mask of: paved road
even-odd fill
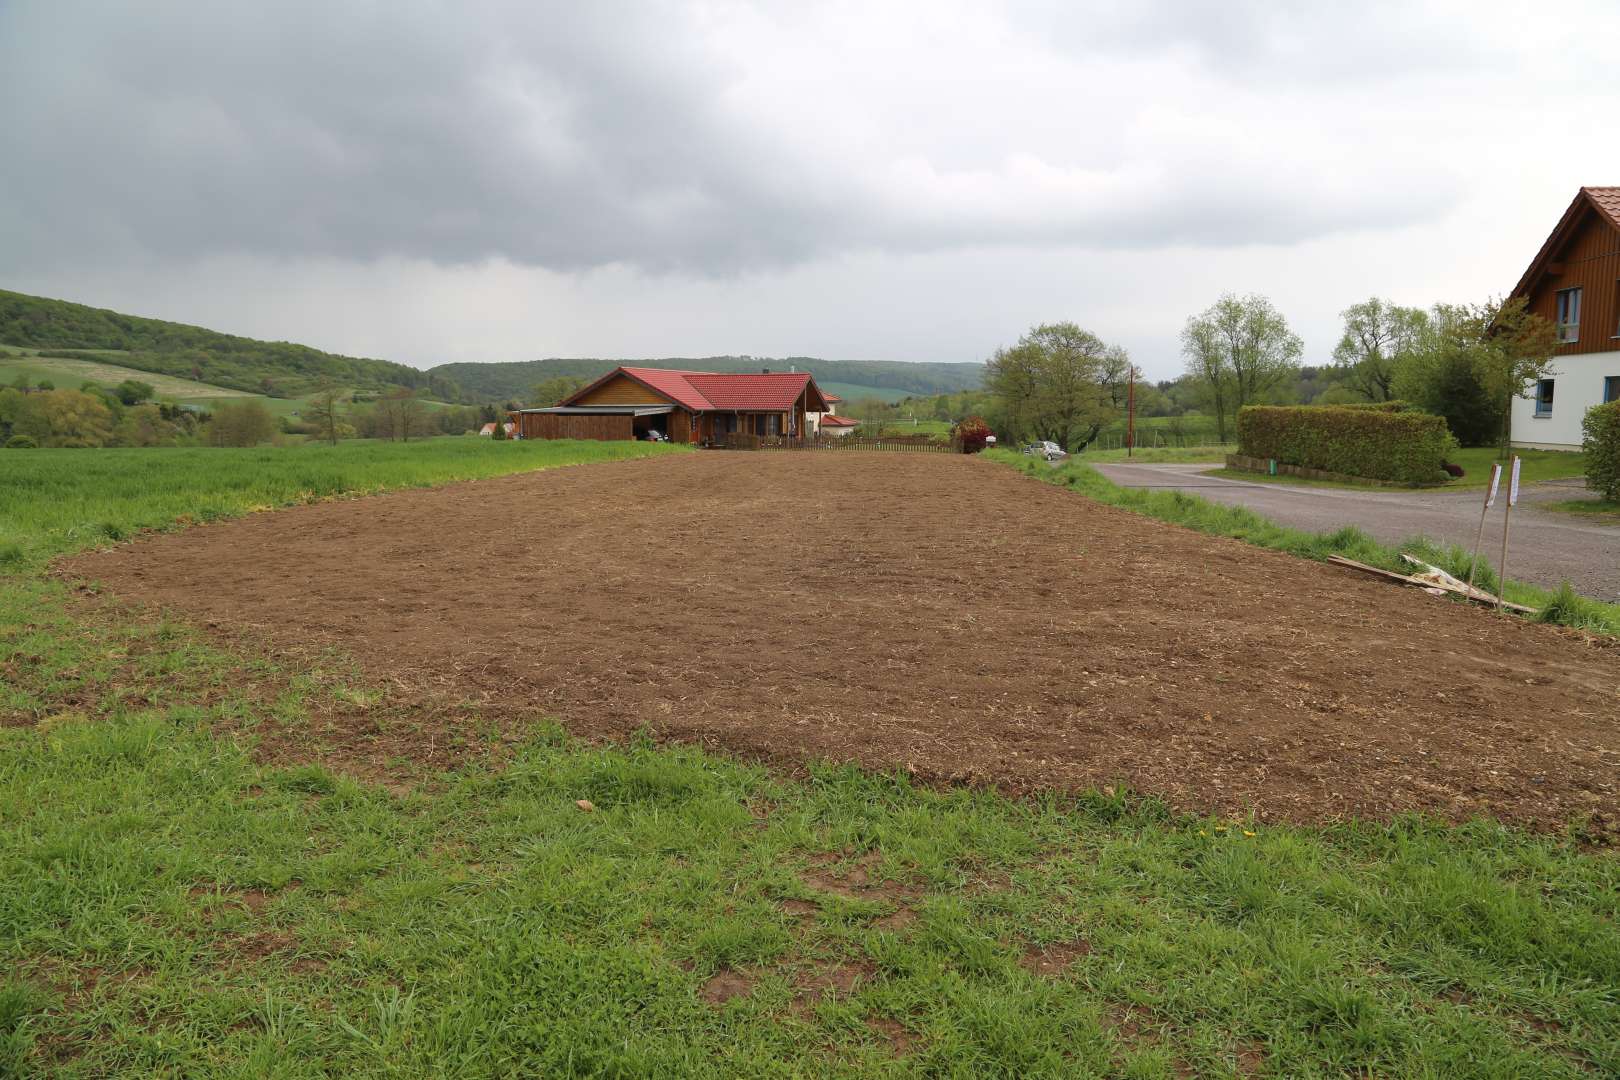
[[[1381,541],[1393,543],[1420,534],[1441,542],[1473,545],[1484,491],[1369,491],[1249,482],[1211,475],[1209,464],[1100,464],[1094,467],[1116,483],[1127,487],[1160,487],[1192,491],[1215,502],[1247,506],[1282,524],[1314,531],[1330,531],[1348,524],[1357,525]],[[1509,563],[1510,576],[1552,588],[1566,578],[1583,594],[1610,601],[1620,600],[1620,525],[1596,524],[1537,508],[1536,503],[1582,497],[1582,480],[1549,481],[1524,488],[1514,512]],[[1502,505],[1500,498],[1487,524],[1485,549],[1494,565],[1500,552]]]

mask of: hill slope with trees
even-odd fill
[[[577,359],[555,358],[522,362],[445,364],[432,368],[429,373],[453,381],[478,400],[524,399],[535,385],[561,377],[593,379],[623,363],[656,368],[700,370],[727,373],[757,371],[761,369],[809,371],[822,383],[849,383],[895,391],[896,397],[933,395],[979,389],[985,368],[979,363],[919,363],[884,361],[837,361],[806,357],[771,358],[746,356],[719,356],[699,358],[671,358],[651,360]]]
[[[467,400],[458,386],[443,375],[388,361],[339,355],[288,342],[269,342],[178,323],[135,316],[70,302],[0,290],[0,343],[43,350],[45,355],[79,356],[79,351],[117,351],[116,362],[123,366],[276,397],[297,397],[326,380],[369,391],[405,387],[448,402]]]

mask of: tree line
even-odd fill
[[[1344,309],[1340,337],[1327,364],[1303,365],[1304,343],[1265,296],[1224,294],[1205,310],[1189,317],[1179,334],[1185,373],[1175,380],[1143,381],[1124,349],[1069,321],[1038,325],[986,360],[983,390],[908,399],[893,405],[865,399],[840,407],[870,428],[909,418],[954,422],[968,416],[983,416],[1006,443],[1049,439],[1076,453],[1122,422],[1131,378],[1135,373],[1136,416],[1199,426],[1222,445],[1234,438],[1236,412],[1248,404],[1357,404],[1397,400],[1443,417],[1463,446],[1507,445],[1512,398],[1523,395],[1549,371],[1558,342],[1555,326],[1528,311],[1522,298],[1412,308],[1374,297]]]

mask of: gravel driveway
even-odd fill
[[[1442,491],[1370,491],[1241,481],[1213,475],[1209,464],[1114,464],[1093,466],[1115,483],[1127,487],[1158,487],[1192,491],[1212,501],[1249,507],[1284,525],[1315,531],[1330,531],[1353,523],[1381,541],[1393,543],[1421,534],[1442,542],[1472,545],[1478,525],[1484,490]],[[1612,602],[1620,600],[1620,525],[1597,524],[1538,508],[1536,503],[1582,497],[1586,490],[1579,478],[1525,486],[1514,514],[1508,573],[1514,578],[1553,588],[1567,578],[1580,593]],[[1494,566],[1500,553],[1503,506],[1499,498],[1486,525],[1484,549]]]

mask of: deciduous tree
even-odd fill
[[[557,376],[542,381],[534,386],[530,394],[531,406],[538,408],[543,408],[555,406],[585,386],[586,380],[573,376]]]
[[[1400,363],[1419,347],[1428,328],[1428,316],[1422,309],[1399,306],[1374,297],[1345,309],[1341,314],[1344,321],[1343,334],[1333,353],[1334,361],[1345,384],[1372,402],[1393,400],[1395,374]]]
[[[1430,311],[1422,338],[1397,367],[1393,385],[1396,395],[1445,417],[1454,435],[1466,446],[1498,443],[1504,454],[1511,441],[1511,409],[1513,398],[1524,395],[1550,371],[1558,344],[1556,327],[1549,321],[1529,312],[1523,299],[1504,301],[1490,299],[1476,304],[1438,304]]]
[[[304,420],[313,428],[316,437],[336,445],[345,429],[352,433],[353,429],[346,421],[342,404],[342,390],[333,382],[323,380],[309,397],[307,405],[302,411]]]
[[[1183,353],[1189,372],[1203,382],[1217,417],[1219,438],[1226,442],[1227,418],[1245,405],[1262,402],[1269,391],[1298,371],[1303,343],[1267,298],[1253,294],[1241,297],[1225,293],[1211,308],[1189,319],[1182,332]]]
[[[1131,366],[1125,349],[1107,344],[1096,335],[1069,321],[1033,327],[1012,347],[998,350],[987,364],[985,385],[999,400],[1002,424],[1013,437],[1052,440],[1074,451],[1083,450],[1123,409]]]
[[[255,399],[236,402],[226,402],[217,406],[207,427],[206,440],[210,445],[222,447],[251,447],[268,440],[275,429],[274,419],[264,405]]]
[[[111,441],[114,421],[113,414],[99,397],[76,390],[53,390],[26,396],[19,415],[13,424],[15,434],[31,437],[42,447],[101,447]]]
[[[398,388],[377,399],[373,414],[377,437],[398,441],[407,441],[411,438],[425,436],[428,432],[425,406],[412,390]]]

